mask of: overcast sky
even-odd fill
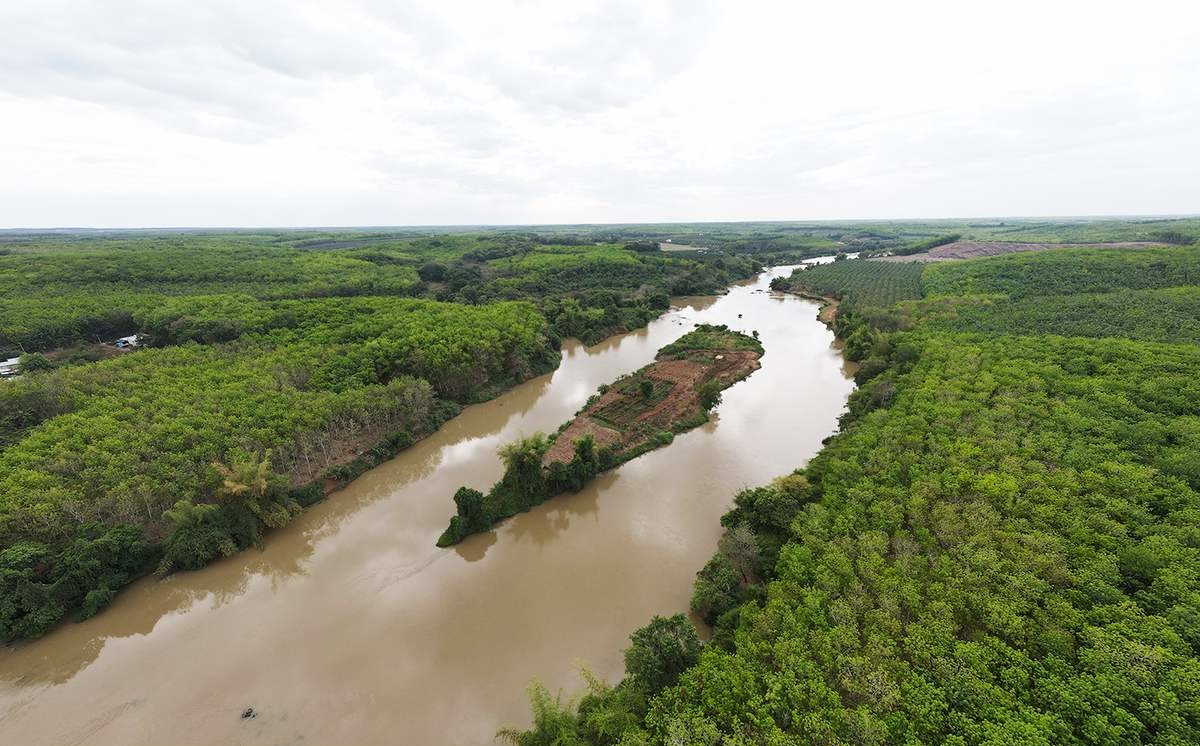
[[[484,0],[187,0],[0,0],[0,227],[374,225],[1200,213],[1200,2],[1031,2],[844,2]]]

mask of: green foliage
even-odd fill
[[[412,233],[332,236],[287,232],[276,234],[124,236],[115,239],[79,238],[31,241],[0,257],[0,292],[7,300],[0,308],[0,350],[43,350],[72,343],[106,341],[135,331],[149,334],[162,306],[194,306],[190,298],[201,297],[210,308],[183,316],[174,327],[154,325],[154,342],[165,345],[191,340],[208,344],[237,338],[245,318],[238,307],[252,300],[304,299],[363,296],[420,296],[472,304],[521,299],[537,302],[559,336],[577,336],[591,343],[613,332],[642,326],[668,305],[668,294],[708,293],[749,275],[758,267],[752,260],[724,255],[684,257],[633,253],[615,244],[596,245],[590,241],[555,246],[530,235],[497,234],[421,236]]]
[[[547,487],[542,472],[542,459],[551,445],[544,433],[536,433],[528,437],[500,447],[499,454],[505,466],[505,472],[496,489],[489,494],[496,516],[515,514],[541,502],[547,497]]]
[[[419,368],[448,390],[461,391],[469,384],[479,388],[478,369],[496,371],[491,375],[521,377],[508,371],[536,371],[541,365],[518,362],[545,354],[544,324],[533,309],[496,309],[455,340],[447,339],[446,308],[425,318],[404,313],[406,325],[364,329],[361,343],[347,342],[327,348],[342,351],[332,358],[323,353],[318,335],[276,345],[266,340],[234,346],[191,346],[146,350],[93,365],[61,370],[37,380],[0,383],[0,398],[20,402],[24,408],[4,424],[9,433],[21,428],[25,436],[0,452],[0,539],[19,536],[62,537],[81,511],[86,519],[151,524],[178,498],[202,503],[215,494],[219,481],[209,465],[239,451],[249,453],[273,449],[276,470],[292,476],[315,475],[329,465],[334,445],[375,432],[428,432],[426,425],[436,407],[433,389],[424,381],[397,374],[406,367]],[[454,379],[451,372],[466,368],[468,358],[477,370],[465,381]],[[406,356],[419,353],[422,359],[405,364]],[[441,327],[443,344],[433,342]]]
[[[236,527],[231,524],[232,515],[214,503],[197,505],[187,500],[180,500],[164,514],[173,524],[172,532],[163,544],[163,557],[158,568],[159,575],[178,569],[185,570],[198,569],[217,557],[232,555],[239,547],[234,535]]]
[[[698,391],[699,400],[702,408],[707,411],[713,409],[720,404],[722,397],[722,388],[719,382],[715,380],[711,380],[702,384]]]
[[[728,377],[707,379],[696,392],[699,406],[693,413],[670,412],[668,422],[638,419],[674,390],[676,383],[649,375],[651,365],[601,388],[601,393],[592,397],[576,416],[586,416],[621,433],[623,439],[598,450],[590,433],[573,442],[574,453],[569,464],[556,459],[544,464],[549,448],[573,423],[564,423],[552,440],[540,433],[504,446],[499,451],[505,465],[504,475],[485,496],[464,486],[455,493],[456,512],[436,542],[439,547],[451,546],[469,535],[489,529],[495,523],[523,511],[565,491],[578,491],[600,472],[611,469],[646,452],[672,443],[676,432],[682,432],[708,422],[708,410],[720,403],[721,391],[733,382]],[[658,357],[686,358],[693,355],[712,363],[717,352],[736,350],[763,351],[757,339],[717,326],[701,326],[659,351]],[[602,407],[596,406],[600,395],[612,390],[622,395]]]
[[[1085,293],[1104,293],[1124,289],[1136,290],[1200,284],[1200,252],[1190,248],[1162,247],[1131,250],[1099,249],[1068,249],[1012,254],[968,262],[945,262],[928,265],[922,280],[926,296],[985,294],[1001,294],[1012,298]]]
[[[791,286],[815,295],[842,298],[852,298],[854,303],[861,305],[887,306],[901,300],[921,297],[921,278],[923,265],[915,263],[898,263],[856,259],[812,266],[805,269],[796,270],[791,277]]]
[[[947,235],[940,236],[920,241],[901,247],[895,249],[891,252],[896,255],[909,255],[927,252],[931,249],[956,242],[962,238],[962,234],[955,233]]]
[[[20,373],[25,374],[48,370],[54,367],[53,363],[44,355],[40,353],[29,353],[20,356],[18,362]]]
[[[554,698],[542,683],[535,681],[529,685],[527,692],[533,714],[533,729],[524,732],[514,729],[501,729],[496,737],[516,746],[584,746],[588,743],[577,733],[580,724],[574,703],[563,703],[560,698]]]
[[[1183,744],[1200,742],[1200,448],[1200,349],[1192,332],[1196,287],[1161,289],[1193,278],[1186,249],[1099,251],[1068,250],[929,267],[937,276],[926,288],[991,295],[935,297],[889,310],[845,290],[852,313],[838,316],[839,335],[852,335],[864,365],[840,431],[804,470],[738,495],[717,554],[698,574],[692,606],[714,626],[713,643],[642,711],[630,707],[622,732],[638,743],[1107,744]]]
[[[740,602],[740,593],[743,587],[739,573],[728,556],[718,551],[697,574],[691,601],[691,609],[710,626],[716,624],[720,617],[736,607]]]
[[[692,623],[682,613],[668,617],[655,616],[648,625],[636,631],[631,637],[631,645],[624,653],[626,673],[653,694],[673,685],[683,671],[697,662],[702,644]]]
[[[1026,297],[1014,299],[1001,296],[958,296],[937,298],[906,305],[903,312],[911,317],[909,324],[919,320],[924,325],[940,329],[988,334],[1052,334],[1066,336],[1113,337],[1200,345],[1200,286],[1146,290],[1121,290],[1109,293]]]
[[[684,357],[687,352],[700,350],[705,351],[747,350],[762,353],[765,349],[755,337],[732,330],[726,325],[701,324],[678,339],[660,349],[656,355],[656,359],[666,359]]]
[[[410,237],[389,243],[363,238],[373,248],[259,236],[61,241],[29,245],[0,258],[0,290],[14,301],[0,307],[0,344],[36,349],[139,332],[146,343],[136,351],[101,360],[95,346],[52,354],[60,367],[0,383],[0,548],[33,541],[55,557],[85,525],[134,526],[151,536],[161,569],[190,568],[261,540],[262,532],[287,521],[300,507],[321,498],[324,477],[341,484],[433,429],[457,409],[443,398],[474,402],[557,364],[557,338],[535,303],[501,301],[483,307],[395,297],[419,290],[415,266],[441,261],[445,288],[479,289],[483,272],[465,265],[461,257],[487,243],[473,237],[444,242]],[[226,495],[218,463],[235,472],[250,454],[269,454],[269,464],[257,463],[279,478],[270,490]],[[21,611],[30,619],[56,619],[76,604],[96,609],[113,590],[97,586],[92,594]],[[26,355],[26,370],[48,368],[44,355]],[[9,629],[37,629],[42,623],[11,622]],[[698,264],[679,260],[673,266],[686,273]],[[347,448],[361,453],[349,462],[339,460]],[[625,281],[638,289],[635,267]]]
[[[1148,237],[1152,241],[1175,245],[1191,245],[1196,243],[1198,239],[1196,235],[1182,232],[1177,230],[1163,230],[1150,233]]]
[[[1182,570],[1197,558],[1191,521],[1200,505],[1196,478],[1184,462],[1157,452],[1143,434],[1197,415],[1195,384],[1187,372],[1200,362],[1197,349],[1132,342],[1013,338],[971,343],[952,336],[925,336],[919,364],[905,377],[891,406],[862,415],[809,465],[805,476],[820,498],[797,513],[765,605],[742,618],[735,654],[709,656],[658,702],[658,736],[673,718],[696,712],[724,733],[740,732],[736,723],[753,722],[756,737],[853,740],[873,731],[881,742],[937,742],[953,736],[978,744],[1020,732],[1044,732],[1049,742],[1127,741],[1157,730],[1164,742],[1188,742],[1198,737],[1189,682],[1196,669],[1188,615],[1200,578]],[[1151,717],[1138,702],[1174,702]],[[1138,670],[1138,656],[1154,659],[1152,668]],[[764,661],[756,650],[777,651]],[[771,691],[785,698],[772,705]]]
[[[451,546],[471,534],[488,530],[494,523],[526,510],[563,491],[578,491],[601,470],[601,464],[611,459],[611,454],[597,451],[592,437],[588,434],[574,442],[574,458],[568,463],[554,462],[547,468],[543,468],[543,460],[552,442],[541,432],[504,446],[498,452],[505,465],[504,475],[486,495],[468,487],[461,487],[455,494],[456,513],[437,542],[438,547]]]
[[[106,527],[93,523],[81,526],[71,539],[54,544],[20,540],[0,550],[0,639],[38,636],[45,633],[72,608],[78,608],[81,619],[91,616],[109,602],[119,588],[142,571],[156,554],[155,547],[146,540],[141,530],[131,526]]]

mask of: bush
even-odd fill
[[[634,680],[642,684],[652,694],[674,684],[682,672],[698,660],[702,644],[692,623],[681,613],[668,617],[655,616],[648,625],[636,631],[631,637],[631,646],[624,652],[625,670]]]

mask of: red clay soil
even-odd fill
[[[698,389],[707,381],[716,379],[725,387],[760,368],[759,353],[749,350],[710,350],[689,352],[686,359],[660,360],[640,370],[639,374],[652,379],[672,382],[674,386],[666,396],[648,409],[638,413],[622,432],[592,419],[591,414],[631,398],[613,386],[577,417],[558,437],[543,459],[544,466],[556,461],[567,463],[574,457],[574,442],[590,432],[595,439],[597,448],[616,443],[623,451],[635,446],[653,432],[672,429],[672,424],[692,418],[700,408]]]
[[[925,253],[902,256],[877,257],[874,261],[899,262],[933,262],[964,259],[970,259],[1011,253],[1070,248],[1141,248],[1162,246],[1158,243],[1146,242],[1078,243],[1074,244],[1060,243],[1029,243],[1007,242],[959,241],[936,247]]]
[[[576,441],[588,434],[592,435],[597,449],[619,442],[621,438],[621,432],[600,424],[584,414],[574,419],[568,427],[559,434],[555,442],[543,457],[543,465],[548,465],[556,460],[568,464],[574,456],[574,445]]]
[[[838,299],[831,297],[824,297],[824,304],[821,308],[818,315],[818,319],[832,329],[836,321],[838,309]]]

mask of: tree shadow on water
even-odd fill
[[[463,559],[468,562],[475,562],[481,560],[485,555],[488,549],[498,541],[496,530],[491,530],[484,533],[472,535],[453,547],[454,551]]]
[[[598,516],[600,494],[616,481],[619,475],[615,470],[600,475],[586,485],[577,493],[563,493],[554,497],[526,512],[514,517],[510,522],[509,533],[516,542],[529,540],[539,547],[548,544],[569,528],[573,518],[584,516]]]

